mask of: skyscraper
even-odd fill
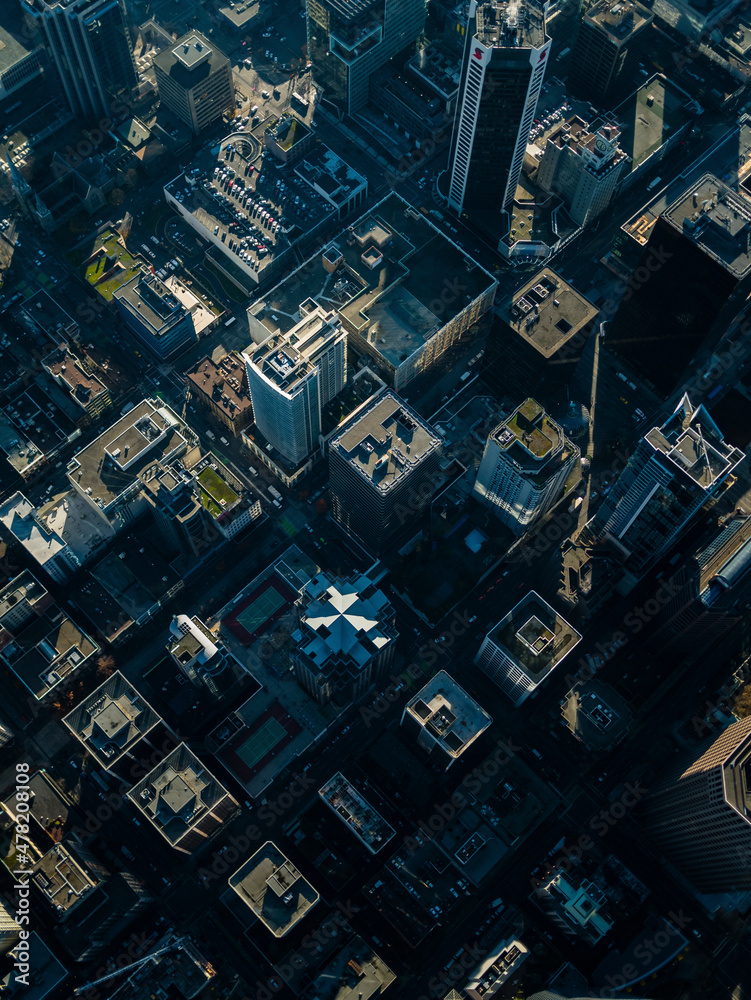
[[[610,492],[595,515],[582,530],[582,541],[594,543],[609,542],[621,556],[628,580],[633,584],[671,548],[705,502],[716,493],[744,456],[740,450],[726,443],[721,432],[703,405],[693,407],[687,393],[664,424],[649,431],[642,439]]]
[[[402,529],[408,530],[427,507],[438,481],[442,442],[436,431],[393,392],[386,392],[346,425],[330,442],[329,459],[332,515],[345,530],[378,551]]]
[[[579,448],[567,439],[562,429],[534,399],[527,399],[488,436],[473,491],[515,534],[521,535],[559,499],[566,481],[580,455]]]
[[[573,92],[608,110],[633,87],[633,77],[648,42],[649,29],[654,17],[650,10],[633,0],[600,0],[582,18],[570,63],[568,82]]]
[[[709,893],[751,889],[751,821],[748,816],[751,799],[751,718],[745,718],[729,726],[721,735],[686,753],[673,765],[663,781],[654,787],[642,807],[642,822],[656,846],[688,876],[699,891]]]
[[[322,705],[332,700],[343,706],[359,698],[372,684],[381,682],[394,658],[398,633],[395,627],[395,612],[388,599],[367,574],[356,574],[344,580],[319,572],[301,593],[298,603],[300,637],[294,662],[295,679]]]
[[[64,98],[73,113],[85,117],[103,116],[109,118],[119,112],[118,100],[127,99],[136,84],[136,74],[124,8],[122,0],[23,0],[25,9],[35,18],[41,30],[49,59],[57,74]]]
[[[228,108],[234,108],[235,100],[231,64],[229,58],[199,33],[194,31],[182,37],[174,47],[164,49],[154,60],[154,69],[160,97],[166,107],[198,134],[218,120]]]
[[[410,54],[424,26],[426,11],[426,0],[311,0],[308,4],[308,56],[313,65],[312,74],[319,94],[325,105],[341,114],[356,114],[368,103],[370,75],[400,53]]]
[[[255,423],[261,433],[286,461],[296,465],[305,460],[317,445],[321,429],[321,408],[342,390],[346,376],[346,335],[337,316],[316,306],[286,334],[275,334],[245,357]]]
[[[460,87],[450,155],[448,203],[458,214],[466,213],[477,226],[498,238],[501,225],[499,214],[513,202],[542,83],[551,43],[546,34],[544,9],[531,0],[491,1],[478,6],[476,0],[471,0]]]

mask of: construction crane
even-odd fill
[[[141,965],[153,960],[161,954],[172,949],[182,947],[185,942],[185,938],[181,937],[171,940],[153,952],[145,956],[102,977],[78,987],[73,990],[73,995],[77,996],[82,993],[128,971],[135,969]]]

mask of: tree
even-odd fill
[[[96,674],[102,681],[107,679],[113,672],[115,668],[115,661],[113,656],[109,654],[101,654],[96,661]]]
[[[739,719],[751,716],[751,685],[745,685],[742,689],[735,701],[733,708],[734,715]]]

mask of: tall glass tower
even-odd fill
[[[355,114],[367,105],[370,75],[402,51],[410,55],[424,27],[426,12],[426,0],[308,0],[308,55],[312,63],[313,79],[324,103],[340,114]]]
[[[544,8],[531,0],[490,1],[479,5],[471,0],[457,110],[452,138],[448,203],[458,214],[466,213],[475,225],[495,236],[500,234],[500,214],[514,199],[551,45],[546,33]]]
[[[51,65],[55,68],[65,99],[72,113],[88,118],[99,116],[112,117],[117,110],[117,99],[127,99],[137,82],[131,44],[122,0],[23,0],[24,7],[39,24]]]

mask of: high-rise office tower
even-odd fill
[[[641,808],[643,825],[656,846],[687,875],[698,890],[706,894],[751,889],[751,820],[748,813],[751,800],[751,718],[745,718],[729,726],[721,735],[686,753],[673,765],[663,781],[655,786]]]
[[[450,154],[448,204],[459,214],[466,213],[477,226],[496,238],[500,237],[501,221],[499,214],[513,202],[543,80],[551,43],[546,34],[544,9],[531,0],[491,1],[479,6],[471,0],[461,80]]]
[[[425,510],[440,476],[438,468],[442,451],[442,441],[437,432],[390,390],[380,396],[359,415],[351,420],[331,441],[329,447],[330,493],[333,516],[346,531],[379,551],[401,530],[408,531]]]
[[[293,668],[297,680],[321,705],[333,700],[343,706],[358,698],[374,683],[382,682],[394,658],[398,632],[395,627],[395,612],[388,599],[367,574],[357,574],[340,580],[320,572],[304,588],[297,603],[300,633]]]
[[[166,107],[198,134],[221,117],[228,108],[234,108],[235,102],[233,77],[230,59],[200,33],[193,31],[181,38],[173,47],[164,49],[154,60],[153,64],[160,97]]]
[[[634,89],[633,77],[647,45],[650,26],[654,18],[650,10],[633,0],[600,0],[582,18],[570,63],[568,82],[572,92],[609,111],[629,91]]]
[[[674,412],[661,427],[654,427],[643,437],[612,489],[595,515],[582,530],[582,540],[596,544],[609,542],[620,555],[628,577],[633,584],[671,548],[705,502],[713,496],[744,457],[743,452],[726,442],[721,432],[703,405],[694,407],[686,393]]]
[[[413,52],[416,41],[423,30],[426,14],[426,0],[308,0],[308,57],[313,63],[312,73],[319,95],[327,106],[342,114],[355,114],[367,105],[370,75],[402,52],[407,56]]]
[[[255,423],[261,433],[286,462],[296,465],[305,460],[317,445],[321,429],[321,409],[343,389],[346,377],[346,335],[337,316],[316,307],[285,335],[278,334],[270,337],[245,357]]]
[[[65,100],[73,113],[85,117],[103,116],[111,119],[118,111],[118,100],[127,99],[137,82],[131,44],[122,0],[23,0],[25,9],[34,17],[41,29],[50,63],[55,68]]]
[[[488,436],[473,491],[514,533],[521,535],[559,499],[566,481],[580,455],[579,448],[567,439],[562,429],[534,399],[527,399]]]

